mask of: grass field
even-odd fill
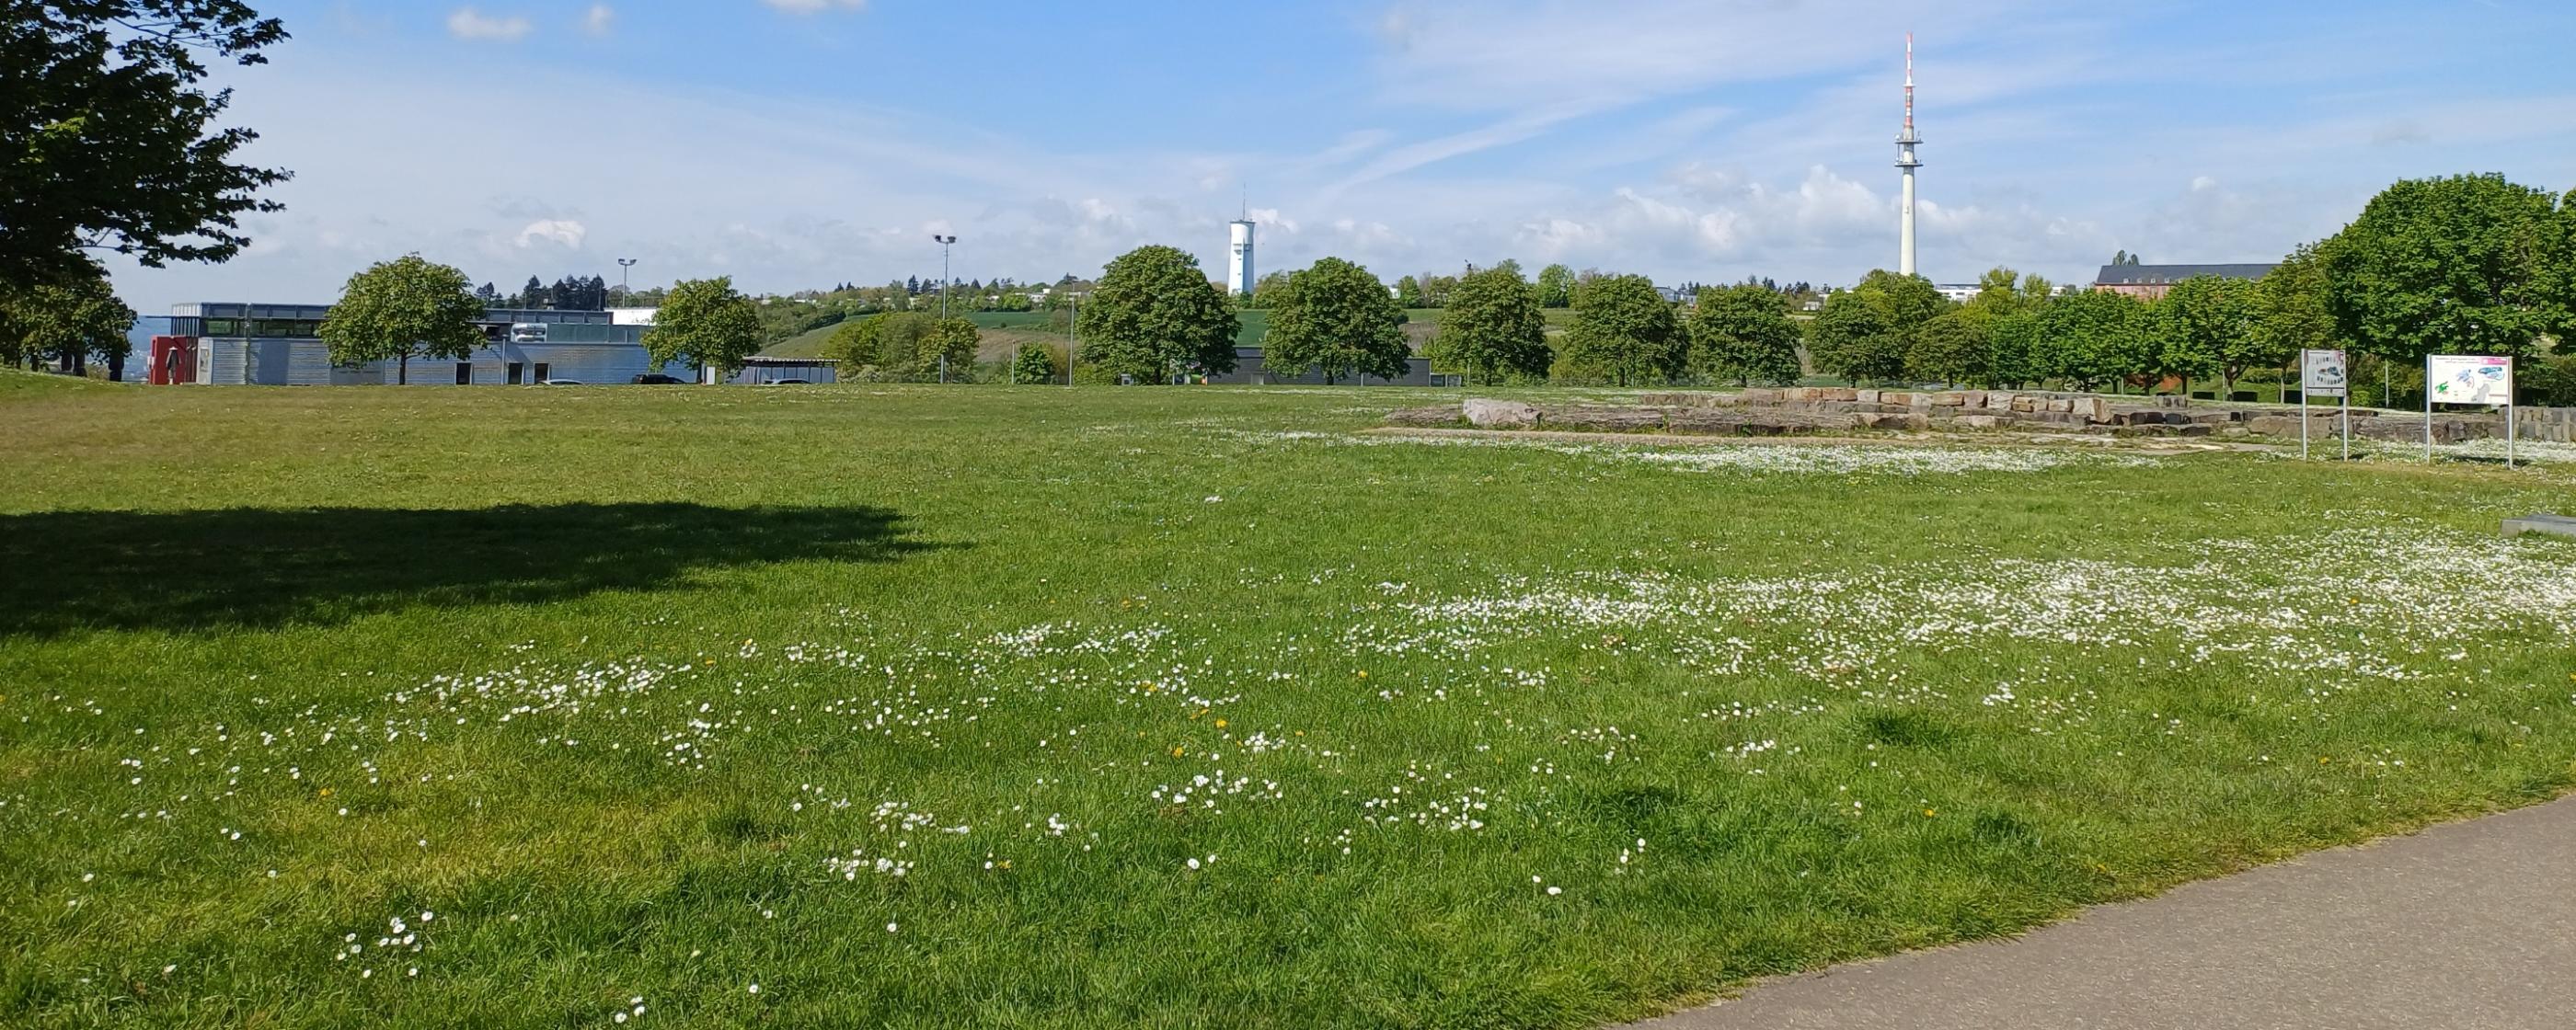
[[[1918,445],[1666,448],[1433,444],[1350,434],[1422,393],[1341,389],[154,389],[0,379],[0,957],[0,1024],[16,1026],[1581,1027],[1656,1012],[1760,975],[1993,934],[2283,855],[2561,793],[2576,773],[2576,545],[2495,538],[2498,517],[2569,506],[2566,468],[2300,463],[2271,456]]]

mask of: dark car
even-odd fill
[[[801,378],[784,378],[769,381],[764,385],[777,386],[804,385],[810,385],[809,381]]]
[[[687,380],[669,375],[657,374],[643,374],[632,377],[631,383],[639,385],[685,385]]]

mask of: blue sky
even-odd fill
[[[235,121],[263,132],[252,159],[295,170],[282,213],[249,219],[255,248],[226,266],[115,270],[126,299],[148,313],[185,300],[327,301],[363,265],[415,250],[509,289],[531,275],[618,274],[615,258],[637,258],[636,285],[724,273],[756,292],[937,275],[935,232],[954,232],[959,277],[1086,275],[1133,245],[1172,243],[1217,270],[1229,220],[1248,195],[1265,271],[1347,256],[1388,278],[1510,258],[1714,283],[1755,275],[1838,284],[1894,262],[1902,36],[1917,34],[1924,273],[1946,283],[2000,264],[2076,281],[2123,248],[2160,262],[2266,260],[2339,227],[2375,190],[2400,177],[2492,170],[2553,191],[2576,187],[2576,91],[2558,50],[2576,34],[2576,5],[2559,0],[2098,5],[2051,2],[1336,0],[1305,4],[920,2],[913,0],[269,2],[295,36],[266,66],[231,74]]]

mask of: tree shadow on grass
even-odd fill
[[[913,540],[898,513],[875,507],[716,507],[687,503],[521,505],[454,510],[244,508],[170,512],[70,511],[0,516],[0,635],[57,635],[87,630],[252,628],[331,623],[407,607],[545,603],[609,591],[671,588],[698,570],[802,560],[889,562],[939,546]]]

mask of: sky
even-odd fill
[[[530,277],[630,274],[636,287],[722,274],[754,294],[941,275],[936,234],[954,234],[953,275],[1053,282],[1151,242],[1181,247],[1221,278],[1229,221],[1248,210],[1263,272],[1343,256],[1387,279],[1503,260],[1649,274],[1661,283],[1772,279],[1842,285],[1895,262],[1904,35],[1917,38],[1921,272],[1938,282],[1967,282],[1996,264],[2083,283],[2119,249],[2159,263],[2265,261],[2334,231],[2396,178],[2492,171],[2554,192],[2576,187],[2576,90],[2559,51],[2576,33],[2576,5],[2563,0],[2037,2],[1846,0],[1312,0],[1302,3],[847,0],[262,1],[294,35],[264,65],[223,74],[236,96],[227,120],[261,132],[246,159],[295,173],[267,194],[287,209],[245,219],[254,246],[226,265],[111,266],[122,295],[147,314],[181,301],[330,302],[352,272],[413,251],[511,291]]]

